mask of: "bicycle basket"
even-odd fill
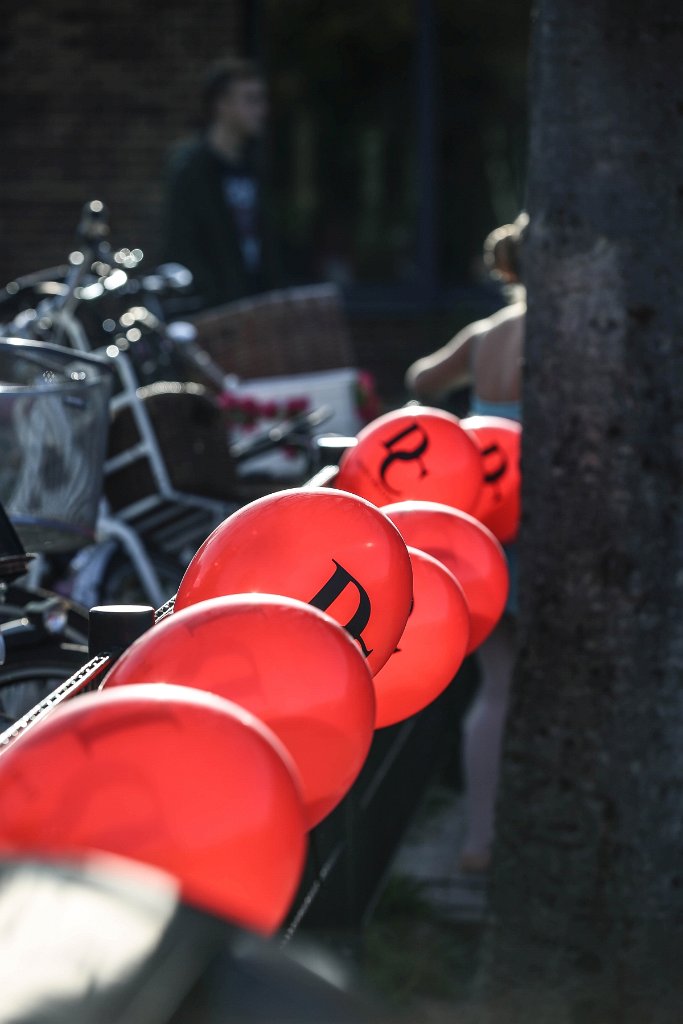
[[[111,369],[104,359],[46,342],[0,337],[0,499],[26,550],[34,552],[62,552],[74,550],[92,541],[103,480],[103,469],[109,425],[109,402],[112,384]]]

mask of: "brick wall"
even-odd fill
[[[6,14],[0,50],[0,120],[3,143],[2,176],[0,183],[0,285],[16,276],[61,263],[69,252],[81,205],[97,197],[109,206],[114,244],[140,247],[154,257],[162,163],[169,143],[192,128],[199,77],[209,61],[232,50],[239,51],[244,31],[241,0],[169,0],[162,6],[127,0],[104,4],[87,3],[82,0],[33,0],[31,4],[15,5]]]

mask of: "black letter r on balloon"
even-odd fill
[[[313,598],[308,602],[313,606],[323,611],[327,610],[348,585],[353,585],[358,593],[358,606],[356,612],[346,624],[342,624],[346,630],[359,644],[363,653],[366,658],[372,653],[372,649],[367,648],[361,633],[367,626],[371,613],[371,602],[368,594],[358,581],[336,560],[332,559],[335,569],[333,574]]]
[[[380,477],[385,487],[394,494],[400,494],[400,492],[391,487],[387,481],[386,476],[389,467],[396,461],[407,461],[418,460],[421,472],[420,477],[427,476],[427,470],[421,459],[429,445],[429,439],[424,430],[418,424],[414,423],[383,444],[389,453],[380,466]],[[422,438],[416,448],[392,450],[396,444],[417,430]]]

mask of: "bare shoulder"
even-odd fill
[[[522,324],[526,311],[526,302],[520,301],[503,307],[491,315],[485,322],[488,326],[488,330],[492,330],[504,326]]]
[[[435,399],[444,396],[450,391],[471,382],[473,363],[478,366],[504,351],[521,348],[523,333],[525,303],[519,302],[504,307],[485,318],[471,323],[463,328],[443,346],[430,354],[415,361],[406,371],[405,382],[408,390],[422,400]]]

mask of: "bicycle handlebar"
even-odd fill
[[[295,445],[299,442],[307,447],[311,444],[311,431],[329,419],[333,414],[333,410],[328,406],[321,406],[309,411],[299,413],[278,422],[261,432],[230,444],[230,454],[238,463],[290,443]]]
[[[18,333],[25,337],[32,336],[41,319],[67,311],[72,312],[79,302],[99,298],[105,291],[131,295],[143,292],[159,302],[162,297],[184,292],[192,284],[192,273],[180,264],[164,263],[148,274],[134,279],[128,272],[136,268],[143,254],[125,249],[114,252],[108,240],[110,232],[108,209],[100,200],[91,200],[83,205],[75,234],[77,248],[71,254],[65,267],[54,268],[62,272],[61,283],[48,294],[43,293],[30,317],[24,309],[5,325],[4,333]],[[21,289],[21,280],[29,287],[45,283],[42,277],[34,281],[35,275],[15,282],[11,290],[5,289],[9,300]],[[83,288],[88,276],[98,275],[91,291]]]

